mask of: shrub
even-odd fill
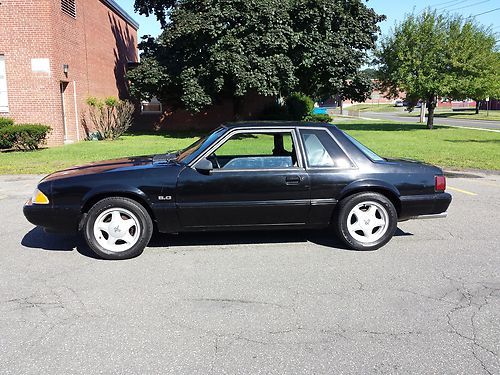
[[[330,115],[326,114],[311,114],[304,117],[303,121],[310,122],[315,122],[330,123],[334,120],[333,119]]]
[[[11,149],[13,146],[12,136],[10,132],[8,130],[12,126],[3,126],[5,127],[0,127],[0,149]]]
[[[299,93],[294,93],[286,99],[286,105],[290,120],[301,121],[305,116],[310,115],[314,107],[314,102],[311,98],[306,95]]]
[[[46,141],[47,137],[51,130],[49,126],[38,124],[21,124],[19,125],[11,125],[0,128],[0,148],[4,149],[8,149],[12,148],[25,151],[30,150],[36,150]]]
[[[104,99],[100,99],[95,97],[90,97],[87,99],[88,111],[88,116],[95,130],[100,134],[100,138],[112,140],[116,139],[126,132],[132,124],[132,116],[135,109],[133,104],[128,101],[122,101],[114,97],[108,97]],[[82,121],[83,121],[85,128],[88,128],[85,115]]]
[[[14,124],[14,120],[10,118],[2,117],[0,117],[0,128],[7,126],[12,126]]]

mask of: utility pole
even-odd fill
[[[487,111],[487,117],[489,117],[489,108],[490,98],[488,97],[486,97],[485,101],[486,99]]]

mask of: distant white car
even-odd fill
[[[403,107],[404,105],[404,101],[401,99],[396,99],[394,103],[394,107]]]

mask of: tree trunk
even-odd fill
[[[479,112],[481,101],[479,100],[475,100],[476,103],[475,108],[475,113],[478,114],[479,114]]]
[[[427,101],[428,115],[427,122],[427,126],[429,129],[433,129],[434,113],[434,112],[436,105],[436,97],[434,94],[430,96]]]

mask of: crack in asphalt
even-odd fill
[[[481,342],[478,331],[477,316],[481,313],[482,309],[490,303],[490,299],[497,298],[500,288],[494,283],[474,282],[455,279],[442,272],[442,276],[451,283],[452,288],[441,295],[436,296],[419,292],[405,288],[396,288],[392,290],[402,293],[413,295],[443,304],[452,308],[445,313],[446,319],[447,331],[466,341],[470,344],[471,354],[481,367],[482,371],[487,374],[493,374],[487,361],[481,357],[481,353],[486,353],[498,359],[498,354]],[[220,338],[224,338],[262,345],[281,345],[335,342],[340,338],[351,341],[355,335],[361,334],[375,337],[380,336],[399,340],[409,336],[422,335],[429,333],[434,334],[440,331],[426,332],[422,330],[403,330],[399,331],[366,329],[348,329],[339,324],[333,329],[309,329],[303,325],[297,311],[298,301],[300,293],[296,290],[292,298],[292,306],[286,306],[276,303],[241,299],[219,298],[207,298],[191,299],[191,301],[205,301],[222,303],[267,305],[292,310],[295,315],[295,327],[286,328],[262,332],[262,334],[281,338],[277,340],[273,339],[269,340],[250,337],[243,331],[231,334],[222,334],[200,328],[182,326],[186,328],[203,332],[209,335],[215,335],[216,339],[214,344],[216,348],[215,355],[219,355],[220,345]],[[468,309],[474,309],[468,320],[471,333],[465,333],[458,325],[457,314]],[[296,332],[307,333],[318,339],[312,340],[291,340],[285,336]],[[363,292],[367,290],[362,282],[356,279],[352,289],[356,292]],[[331,291],[331,295],[338,295],[337,291]],[[311,292],[305,292],[306,296]]]
[[[451,332],[470,343],[472,355],[481,366],[484,372],[488,374],[493,374],[493,372],[489,370],[484,360],[478,354],[477,349],[481,349],[490,354],[498,359],[498,353],[487,347],[483,344],[479,342],[477,328],[475,321],[477,316],[485,306],[489,304],[489,298],[496,297],[494,294],[500,290],[500,288],[491,287],[482,283],[472,283],[481,286],[475,292],[471,291],[465,284],[463,280],[454,279],[444,274],[443,271],[443,276],[452,283],[459,284],[459,287],[455,287],[457,292],[462,296],[459,301],[461,304],[457,305],[446,314],[447,319],[447,323],[451,330]],[[469,319],[472,336],[462,333],[452,321],[452,316],[456,313],[467,308],[476,308],[471,314]],[[480,296],[480,291],[489,290],[489,293],[483,296]],[[476,297],[482,299],[482,302],[478,303],[473,301]]]
[[[291,309],[291,307],[290,306],[286,306],[275,303],[264,302],[258,301],[239,299],[219,298],[200,298],[196,299],[187,299],[186,301],[210,302],[221,302],[226,303],[243,304],[247,304],[264,305],[273,306],[281,308]]]

